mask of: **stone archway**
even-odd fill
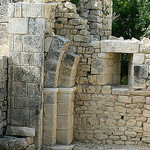
[[[79,60],[80,57],[78,55],[66,53],[69,45],[69,40],[61,36],[54,36],[49,47],[46,55],[45,56],[44,70],[45,69],[44,87],[43,94],[44,92],[43,113],[43,147],[50,146],[57,144],[62,144],[67,145],[71,143],[73,139],[73,117],[74,101],[73,103],[74,97],[74,91],[77,89],[74,87],[75,83],[75,79],[77,67]]]

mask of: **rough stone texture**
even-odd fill
[[[0,137],[2,137],[5,131],[6,125],[7,124],[6,119],[7,115],[6,117],[7,113],[7,74],[8,76],[7,71],[7,57],[3,56],[0,56]]]
[[[101,43],[101,51],[103,52],[107,52],[122,53],[138,53],[139,51],[139,43],[138,41],[122,40],[103,40]]]
[[[5,137],[0,139],[0,149],[3,150],[26,150],[26,149],[29,145],[33,143],[33,139],[31,138],[23,138],[13,137],[7,136]]]
[[[140,146],[122,145],[120,141],[120,145],[112,144],[103,145],[101,144],[97,144],[83,143],[75,143],[76,147],[75,145],[74,150],[84,150],[82,149],[87,150],[92,150],[90,149],[95,150],[122,150],[120,149],[127,150],[149,150],[149,147],[145,146]]]
[[[8,0],[1,0],[0,3],[0,36],[1,34],[0,39],[0,54],[4,55],[8,55]]]
[[[86,19],[88,20],[89,30],[91,35],[93,35],[93,37],[98,39],[99,40],[107,39],[111,34],[112,26],[112,1],[108,0],[100,1],[102,0],[90,0],[86,1],[84,0],[80,0],[80,6],[81,16]]]
[[[69,45],[69,40],[63,37],[59,36],[54,36],[52,40],[51,44],[45,58],[44,68],[45,70],[45,74],[44,87],[47,88],[53,87],[57,87],[58,83],[59,71],[60,67],[60,63],[62,60],[63,56]]]
[[[35,135],[35,129],[34,128],[22,127],[7,126],[6,135],[13,136],[17,136],[30,137],[34,137]]]
[[[6,113],[8,123],[15,131],[11,135],[27,136],[18,129],[31,128],[35,128],[35,133],[34,142],[29,138],[17,138],[9,137],[2,140],[7,149],[11,149],[7,146],[29,150],[51,149],[51,146],[59,143],[64,144],[70,144],[73,138],[78,141],[105,144],[138,145],[150,145],[150,101],[149,97],[150,93],[150,39],[144,38],[141,42],[135,39],[125,40],[122,37],[118,38],[111,36],[112,8],[112,0],[80,0],[80,7],[81,13],[77,14],[75,5],[66,0],[14,0],[9,5],[8,1],[0,0],[0,30],[1,34],[0,41],[0,54],[8,55],[8,79],[7,73],[3,60],[0,64],[0,128],[0,135],[4,134],[6,123]],[[121,53],[128,53],[129,57],[128,78],[128,86],[120,85],[120,64]],[[8,97],[5,91],[7,86],[6,81],[8,80]],[[76,84],[77,88],[76,92],[71,91]],[[7,98],[8,100],[8,113],[7,110]],[[17,141],[20,141],[17,147]]]
[[[9,65],[8,92],[9,96],[8,123],[13,126],[17,126],[30,127],[35,128],[35,133],[34,144],[36,145],[36,149],[40,149],[42,142],[42,117],[43,111],[42,98],[43,98],[41,90],[43,86],[44,78],[44,48],[45,36],[49,36],[49,35],[53,30],[53,23],[54,13],[51,11],[55,11],[55,5],[51,5],[49,4],[45,5],[44,3],[35,4],[29,3],[11,3],[9,6],[10,17],[9,21],[9,36],[10,40],[9,45]]]

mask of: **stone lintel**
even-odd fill
[[[122,53],[138,53],[139,51],[140,43],[138,41],[124,40],[103,40],[101,43],[101,52],[107,52]]]
[[[76,90],[76,87],[71,87],[73,88],[58,88],[58,93],[60,94],[64,94],[67,93],[65,94],[69,93],[67,94],[72,93]]]
[[[54,94],[58,92],[58,88],[44,88],[43,91],[44,94]]]

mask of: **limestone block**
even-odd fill
[[[23,46],[23,39],[22,35],[15,35],[14,38],[14,51],[24,51],[22,50]]]
[[[67,102],[69,104],[71,102],[73,102],[74,98],[74,93],[76,89],[76,87],[72,87],[74,88],[59,88],[58,91],[58,103],[62,103]]]
[[[142,140],[144,143],[148,143],[149,145],[150,141],[150,137],[142,137]]]
[[[43,52],[44,50],[44,37],[42,36],[25,36],[23,40],[24,44],[23,46],[23,50],[26,52]]]
[[[141,42],[140,48],[140,52],[145,53],[149,53],[150,51],[150,39],[147,38],[143,38]]]
[[[138,53],[139,51],[139,42],[135,41],[125,40],[124,41],[118,40],[103,40],[101,43],[101,51],[104,52],[108,52],[123,53]]]
[[[145,91],[139,90],[141,91],[135,91],[131,90],[131,94],[135,95],[148,96],[150,93],[150,91]]]
[[[136,120],[133,120],[131,119],[127,121],[126,126],[131,126],[132,127],[136,125]]]
[[[81,25],[82,24],[82,20],[80,19],[71,19],[69,22],[70,25],[76,25],[74,26]]]
[[[25,97],[26,95],[27,90],[26,89],[26,83],[22,82],[13,82],[12,85],[12,93],[10,93],[14,96]]]
[[[120,106],[117,106],[113,109],[117,112],[119,112],[126,113],[126,109],[124,107]]]
[[[150,105],[150,97],[146,97],[146,104],[149,105]]]
[[[47,88],[54,87],[55,85],[55,80],[56,74],[52,72],[47,72],[46,77],[44,84],[44,87]]]
[[[46,20],[44,19],[39,18],[35,19],[31,19],[30,17],[29,22],[29,34],[34,35],[44,35],[45,33],[45,28]]]
[[[28,19],[26,18],[11,18],[9,24],[9,33],[14,34],[27,34],[28,32]]]
[[[105,94],[103,95],[107,94],[111,94],[111,86],[103,86],[102,89],[102,94]]]
[[[128,87],[120,86],[116,86],[112,87],[112,94],[117,95],[130,95],[130,91]]]
[[[57,118],[57,95],[58,89],[56,88],[44,88],[43,93],[44,91],[44,112],[43,127],[44,131],[43,129],[43,144],[45,145],[52,146],[50,145],[55,145],[56,143],[56,134]]]
[[[134,66],[134,79],[133,88],[137,89],[140,88],[145,88],[146,86],[146,80],[148,77],[148,67],[146,66]]]
[[[72,102],[68,104],[69,103],[63,102],[65,103],[58,103],[58,108],[57,113],[59,116],[64,115],[66,116],[69,115],[73,114],[74,107],[74,103]]]
[[[44,15],[44,5],[40,4],[25,3],[23,4],[22,5],[22,16],[26,18],[26,17],[31,18],[29,17],[33,18],[31,17],[36,18],[43,17]]]
[[[145,59],[145,55],[143,54],[139,54],[135,53],[134,55],[133,53],[133,63],[136,64],[143,64]]]
[[[24,126],[29,125],[30,121],[29,120],[29,110],[25,109],[23,110],[11,109],[10,112],[9,116],[10,114],[10,118],[11,124]]]
[[[66,18],[70,18],[74,19],[79,17],[79,15],[74,13],[64,13],[64,17]]]
[[[143,126],[143,130],[149,132],[150,130],[150,124],[149,123],[145,123],[144,121]]]
[[[57,129],[68,129],[72,127],[73,127],[73,115],[65,116],[60,115],[62,116],[57,116]]]
[[[56,132],[54,133],[53,131],[52,135],[49,131],[49,130],[44,129],[43,132],[43,145],[48,146],[52,146],[56,144]]]
[[[105,74],[101,74],[103,75],[98,75],[96,76],[97,80],[96,81],[98,85],[103,85],[112,84],[112,79],[113,79],[111,75]]]
[[[104,70],[105,60],[103,59],[92,59],[91,70],[91,74],[102,74]]]
[[[145,103],[145,97],[143,96],[133,96],[132,99],[133,103]]]
[[[8,17],[8,5],[5,5],[0,7],[0,11],[1,17],[0,18],[0,22],[8,22],[9,18]]]
[[[11,150],[15,149],[14,150],[24,149],[28,146],[25,138],[10,137],[9,136],[7,137],[1,138],[0,143],[0,149],[4,150],[2,149],[8,150],[13,149]]]
[[[35,129],[34,128],[22,127],[8,126],[7,127],[6,133],[7,135],[16,136],[21,136],[25,137],[23,136],[27,137],[25,136],[30,137],[34,137],[35,135]]]
[[[100,49],[101,47],[101,41],[92,41],[91,45],[95,48]]]
[[[126,132],[125,130],[125,135],[129,136],[130,137],[136,137],[137,132],[136,134],[136,132],[127,130]]]
[[[150,117],[150,111],[148,110],[143,110],[143,116],[146,117]]]
[[[69,2],[67,2],[63,5],[70,10],[73,10],[71,11],[76,12],[76,6],[73,4]]]
[[[45,119],[47,119],[52,122],[55,122],[57,117],[56,118],[57,112],[57,105],[55,104],[48,104],[44,103],[44,113]]]
[[[15,18],[21,18],[21,4],[19,3],[15,5]]]
[[[27,82],[38,83],[40,82],[41,72],[41,68],[39,67],[15,67],[14,70],[14,80],[17,82]]]
[[[118,96],[118,101],[124,103],[129,104],[127,103],[131,103],[131,98],[127,96]]]
[[[33,144],[31,145],[30,145],[25,149],[28,150],[35,150],[35,145]]]
[[[57,132],[57,143],[59,144],[63,144],[68,145],[72,143],[73,139],[73,126],[72,128],[66,129],[58,129]]]

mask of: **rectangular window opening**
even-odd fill
[[[128,82],[129,78],[128,80],[129,74],[129,54],[125,53],[122,53],[121,56],[121,64],[120,79],[120,85],[128,85]]]

